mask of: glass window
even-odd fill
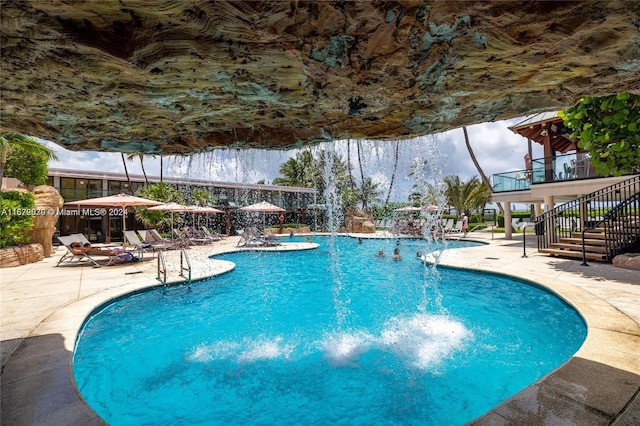
[[[75,182],[73,178],[61,178],[60,181],[60,187],[64,189],[75,189]]]

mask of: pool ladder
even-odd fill
[[[185,249],[183,248],[181,249],[180,260],[180,276],[187,279],[187,283],[190,284],[191,282],[191,273],[192,269],[191,267],[190,260]],[[185,277],[184,272],[187,271],[188,273],[188,277]],[[186,263],[186,267],[182,265]]]
[[[192,279],[192,269],[191,265],[190,260],[187,253],[183,247],[180,253],[180,276],[186,279],[188,284],[190,284]],[[157,279],[166,285],[167,281],[167,268],[165,255],[163,251],[159,251],[157,259]],[[185,276],[185,271],[187,271],[187,276]]]

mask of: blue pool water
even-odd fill
[[[135,294],[108,305],[87,320],[77,342],[73,367],[77,387],[90,406],[111,425],[175,424],[192,425],[254,424],[258,425],[395,424],[456,425],[474,419],[562,364],[579,348],[586,336],[586,327],[576,312],[557,298],[539,288],[505,277],[450,269],[425,267],[415,256],[417,250],[425,251],[424,242],[404,240],[398,245],[404,257],[399,263],[389,258],[396,241],[314,238],[321,246],[315,251],[229,254],[218,257],[238,264],[230,273],[190,285]],[[388,257],[376,258],[377,249],[383,249]]]

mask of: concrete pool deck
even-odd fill
[[[480,425],[520,424],[640,425],[640,271],[616,268],[609,264],[592,263],[582,267],[578,261],[550,257],[536,252],[534,237],[527,238],[527,257],[523,258],[522,239],[505,240],[501,234],[474,233],[469,238],[487,241],[489,246],[447,250],[440,259],[441,264],[516,276],[545,286],[569,302],[581,313],[588,325],[588,336],[580,350],[562,366],[472,423]],[[86,266],[54,267],[66,249],[62,247],[53,256],[38,263],[0,270],[0,302],[2,370],[0,423],[10,425],[105,424],[100,418],[83,403],[72,382],[70,362],[77,333],[85,318],[98,306],[114,298],[148,286],[158,285],[155,260],[100,268]],[[207,260],[209,255],[236,249],[237,236],[189,250],[193,279],[219,274],[234,268],[229,262]],[[179,251],[167,254],[170,282],[179,280]],[[313,244],[301,243],[300,248],[314,248]],[[287,249],[286,244],[275,249]]]

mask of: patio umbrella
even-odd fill
[[[172,230],[171,235],[173,241],[173,212],[186,212],[191,211],[191,208],[187,206],[173,202],[164,204],[158,205],[147,209],[153,211],[164,211],[171,212],[171,228]]]
[[[193,217],[194,227],[195,225],[195,214],[198,213],[202,213],[206,214],[215,213],[215,214],[220,213],[225,213],[224,211],[211,207],[205,206],[191,205],[187,205],[189,206],[185,206],[193,213]]]
[[[126,208],[133,206],[151,206],[160,205],[163,203],[157,201],[121,193],[121,194],[76,201],[67,203],[65,204],[78,207],[83,206],[114,207],[121,209],[123,224],[123,236],[126,229],[125,219],[126,217]],[[107,235],[110,239],[110,226],[107,226]]]
[[[421,211],[421,207],[407,206],[405,207],[399,208],[394,210],[394,212],[412,212]]]
[[[265,225],[265,217],[267,213],[285,212],[286,210],[265,201],[263,201],[258,203],[240,208],[239,210],[247,211],[252,212],[263,212],[263,229]]]

